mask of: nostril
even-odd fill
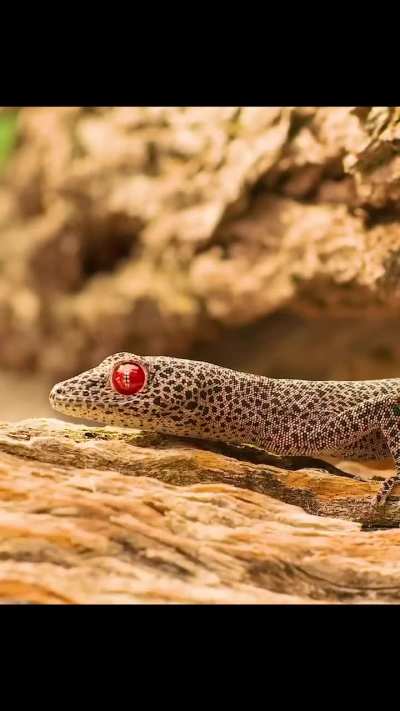
[[[61,395],[63,391],[61,386],[55,386],[51,391],[50,395],[51,397],[55,397],[57,395]]]

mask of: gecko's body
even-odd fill
[[[380,459],[392,455],[396,466],[396,476],[385,481],[375,503],[383,503],[395,484],[400,482],[400,378],[365,381],[308,381],[270,378],[238,372],[211,364],[167,357],[139,356],[129,353],[119,353],[105,359],[99,366],[54,386],[50,396],[51,406],[63,413],[105,424],[130,426],[164,433],[218,440],[231,443],[255,445],[275,454],[344,456],[350,458]],[[114,373],[130,364],[139,368],[144,379],[141,388],[133,394],[118,392],[113,381]]]

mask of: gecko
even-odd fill
[[[400,484],[400,378],[357,381],[318,381],[274,378],[237,371],[210,363],[165,356],[144,356],[122,351],[108,357],[95,367],[55,385],[50,392],[50,404],[57,412],[103,424],[133,427],[160,433],[219,441],[240,445],[252,445],[274,454],[331,456],[355,459],[377,459],[393,457],[396,474],[385,480],[371,503],[371,511],[385,504],[395,485]]]

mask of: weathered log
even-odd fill
[[[0,424],[0,601],[61,603],[138,602],[238,603],[393,602],[400,600],[400,560],[397,552],[400,542],[400,492],[395,492],[374,524],[377,530],[362,527],[366,509],[379,484],[371,480],[352,479],[314,469],[295,471],[236,458],[234,449],[220,454],[214,444],[209,451],[189,441],[116,428],[95,428],[53,420],[30,420]],[[358,476],[368,477],[367,468],[358,466]]]

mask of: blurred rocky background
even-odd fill
[[[400,107],[210,107],[17,108],[0,108],[0,419],[50,415],[46,397],[51,384],[97,363],[110,353],[121,350],[196,358],[276,377],[361,379],[400,376],[400,348],[398,336],[400,297]]]

